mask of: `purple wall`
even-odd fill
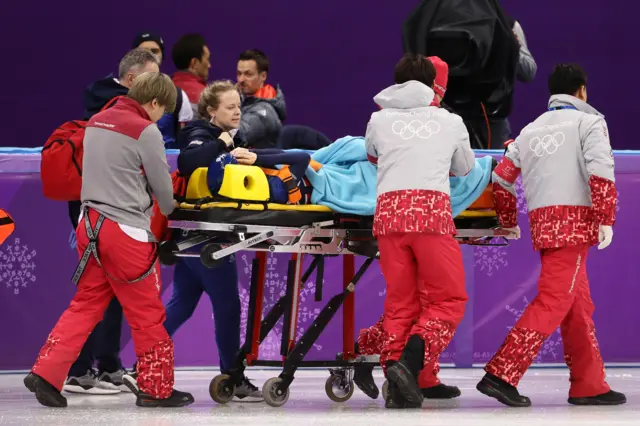
[[[243,49],[257,47],[264,50],[273,62],[270,82],[281,84],[287,100],[291,124],[305,124],[318,128],[333,138],[363,134],[369,115],[374,108],[372,96],[391,81],[393,65],[402,53],[400,30],[402,21],[418,1],[374,2],[359,0],[314,2],[283,0],[270,2],[268,9],[258,0],[247,0],[239,7],[232,2],[191,2],[188,9],[174,1],[117,3],[121,8],[93,7],[87,1],[67,0],[63,2],[44,2],[36,7],[30,2],[4,2],[0,19],[0,56],[3,60],[0,78],[5,84],[1,93],[0,114],[5,125],[0,146],[41,146],[56,125],[81,116],[82,89],[90,82],[116,70],[119,59],[127,51],[135,32],[151,29],[164,36],[168,51],[179,36],[187,32],[200,32],[206,37],[212,52],[211,79],[234,78],[236,57]],[[546,103],[546,76],[556,61],[579,61],[590,74],[590,102],[607,115],[614,149],[639,149],[640,143],[621,135],[633,135],[632,114],[636,97],[627,91],[624,99],[619,94],[621,90],[636,90],[633,73],[612,73],[629,68],[633,44],[627,30],[634,25],[635,15],[626,8],[605,7],[602,2],[573,0],[504,1],[507,11],[521,21],[531,49],[538,62],[540,73],[536,81],[528,85],[518,84],[516,110],[513,115],[513,127],[516,132],[526,123],[544,110]],[[165,72],[174,71],[169,59],[162,67]]]

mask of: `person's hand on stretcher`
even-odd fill
[[[239,164],[247,165],[251,165],[255,164],[258,155],[254,153],[245,148],[237,148],[230,152],[237,160]]]

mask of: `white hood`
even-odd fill
[[[382,108],[410,109],[430,106],[434,100],[435,94],[433,90],[424,84],[420,82],[412,80],[404,83],[391,86],[383,90],[374,97],[374,102]]]

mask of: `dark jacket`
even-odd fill
[[[111,73],[110,75],[89,85],[85,90],[83,96],[83,101],[84,109],[83,120],[88,121],[91,117],[97,113],[113,98],[119,96],[127,95],[129,89],[115,81],[114,77]]]
[[[180,130],[178,137],[178,144],[181,151],[178,158],[178,168],[180,173],[188,177],[198,168],[203,167],[208,167],[210,163],[222,153],[231,151],[234,147],[243,146],[245,141],[237,133],[234,139],[234,146],[228,148],[222,140],[218,139],[223,130],[204,120],[197,120],[190,123]]]
[[[276,147],[279,135],[282,128],[282,123],[286,118],[286,106],[283,93],[278,85],[275,98],[259,98],[252,96],[243,97],[241,110],[242,114],[240,126],[240,131],[249,147],[259,149]]]

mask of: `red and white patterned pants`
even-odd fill
[[[130,284],[109,279],[105,274],[105,269],[111,276],[123,281],[133,280],[143,275],[149,268],[154,258],[154,244],[137,241],[125,234],[115,222],[105,219],[98,237],[98,250],[104,271],[92,255],[79,282],[77,291],[70,305],[60,318],[41,350],[32,371],[61,391],[71,365],[77,358],[83,345],[95,326],[103,317],[105,309],[115,295],[119,299],[131,329],[138,362],[138,384],[141,391],[155,398],[168,398],[173,391],[174,377],[174,357],[173,344],[164,327],[165,312],[160,293],[161,285],[159,264],[156,263],[155,271],[143,280]],[[83,221],[80,221],[77,231],[78,252],[81,258],[89,242]],[[98,214],[90,209],[89,216],[94,227]]]
[[[586,397],[600,395],[611,390],[605,380],[604,366],[595,335],[595,328],[592,318],[594,307],[590,294],[586,270],[586,260],[589,244],[576,246],[541,250],[542,268],[538,286],[538,294],[525,311],[485,370],[507,382],[513,386],[517,385],[537,355],[547,337],[560,326],[564,348],[565,360],[570,370],[570,397]]]
[[[456,328],[463,316],[467,299],[464,271],[461,250],[453,236],[427,233],[397,233],[378,237],[380,253],[380,264],[387,286],[387,293],[384,309],[384,321],[385,341],[381,356],[381,363],[384,369],[387,360],[398,360],[410,335],[419,334],[425,342],[424,373],[426,377],[420,385],[426,387],[439,383],[427,379],[430,374],[433,379],[438,370],[437,360],[439,355],[451,341]]]

